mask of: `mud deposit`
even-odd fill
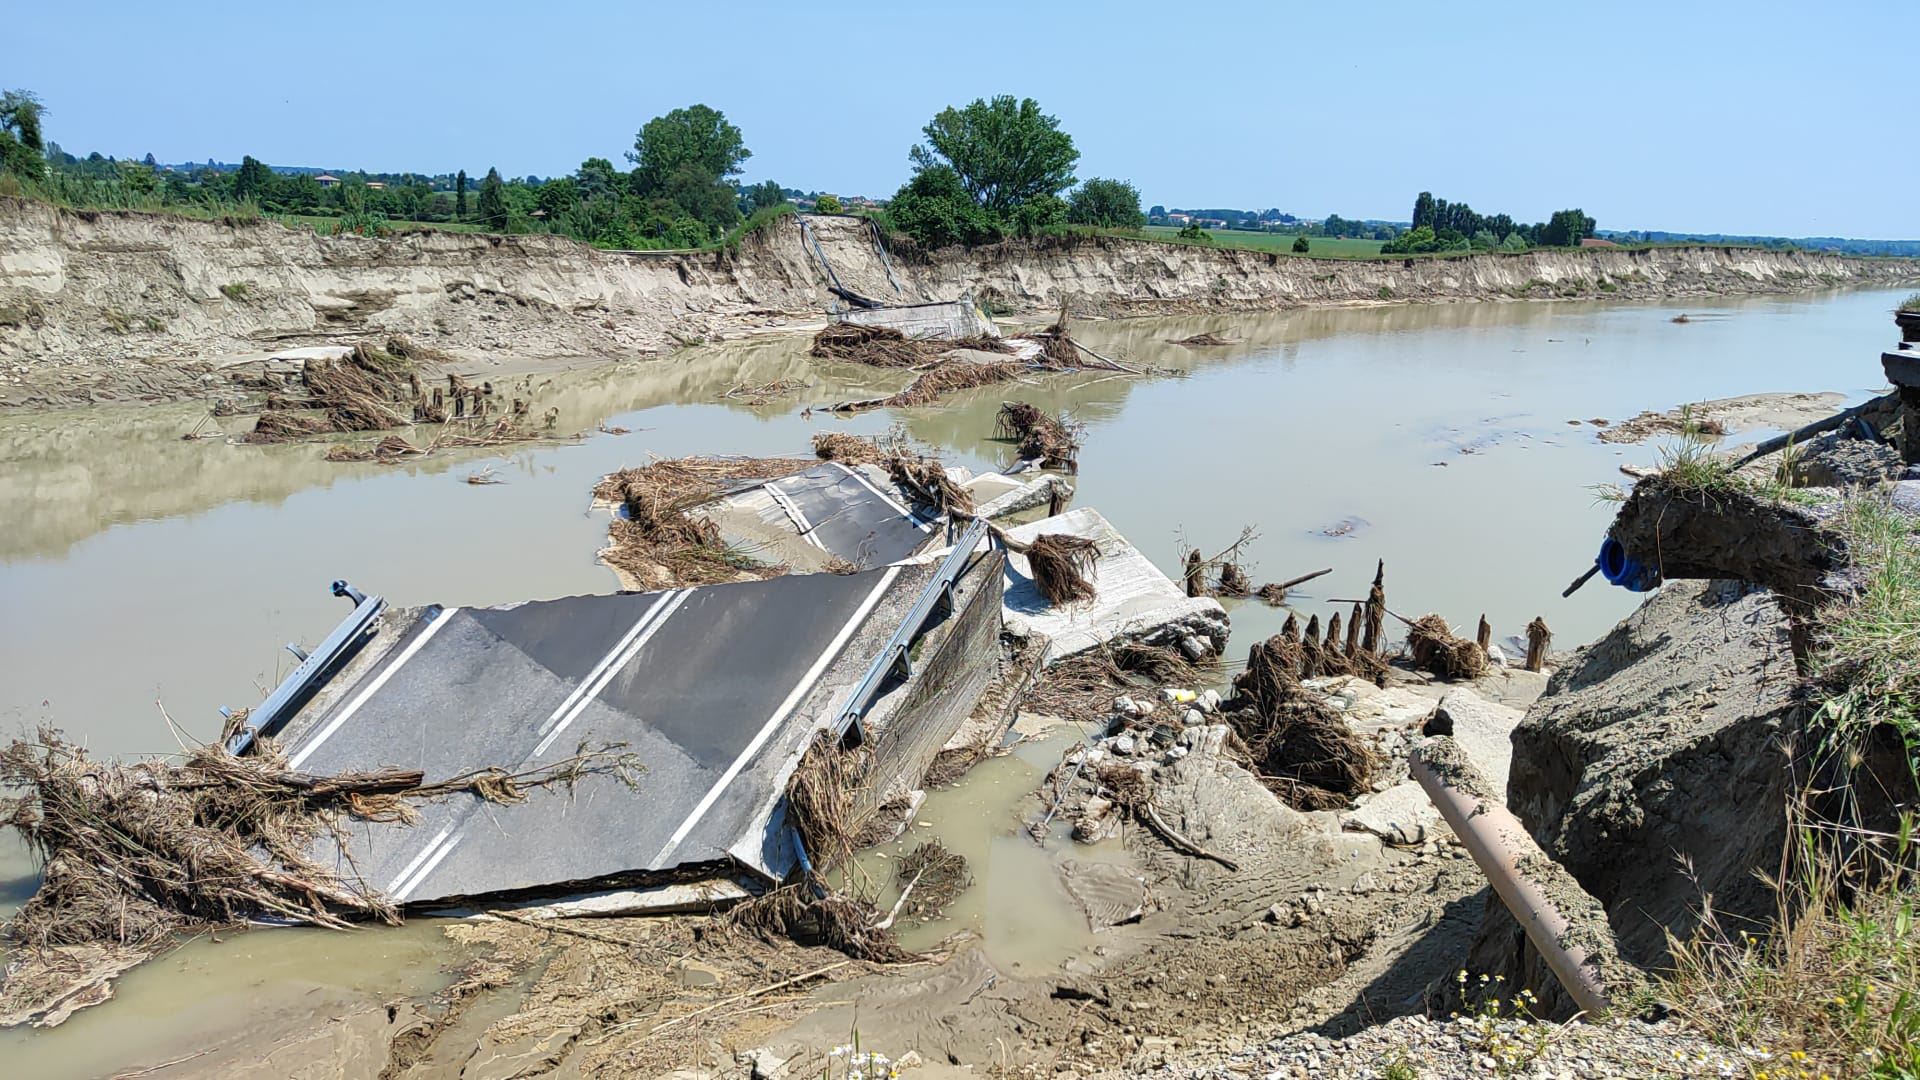
[[[974,469],[1006,464],[1013,448],[991,438],[1000,401],[1014,395],[1087,424],[1076,505],[1093,506],[1176,577],[1182,541],[1213,551],[1257,524],[1246,558],[1255,581],[1336,568],[1288,599],[1302,619],[1363,591],[1381,557],[1395,609],[1441,612],[1463,633],[1485,612],[1500,643],[1543,614],[1563,647],[1593,639],[1632,608],[1632,596],[1594,586],[1563,602],[1558,591],[1589,562],[1609,515],[1585,489],[1653,459],[1656,446],[1604,445],[1585,421],[1766,389],[1867,394],[1890,292],[1705,304],[1730,317],[1678,325],[1662,304],[1484,304],[1088,322],[1075,331],[1093,347],[1187,372],[1187,379],[1132,379],[1096,372],[960,395],[945,406],[833,419],[807,405],[897,391],[903,376],[811,361],[803,338],[768,338],[648,360],[541,371],[526,388],[577,443],[440,453],[395,465],[325,462],[325,444],[250,446],[179,438],[204,420],[204,407],[109,408],[0,416],[0,597],[0,723],[17,730],[52,721],[104,754],[168,752],[176,745],[155,701],[197,739],[217,731],[216,705],[251,705],[292,662],[280,642],[314,643],[344,613],[325,585],[342,576],[399,604],[490,604],[615,588],[595,557],[607,524],[586,507],[597,478],[658,453],[804,454],[818,431],[883,432],[891,423]],[[695,922],[592,923],[611,942],[504,924],[468,925],[447,943],[434,925],[342,936],[258,932],[176,953],[129,978],[119,1000],[50,1032],[0,1034],[0,1051],[35,1075],[92,1075],[223,1048],[173,1067],[181,1075],[260,1062],[281,1039],[306,1066],[367,1051],[401,1076],[737,1067],[737,1053],[809,1054],[852,1041],[897,1058],[913,1050],[928,1067],[1121,1068],[1209,1041],[1325,1023],[1331,1032],[1410,1006],[1441,965],[1457,961],[1480,918],[1479,875],[1447,845],[1391,847],[1329,815],[1297,815],[1197,753],[1167,773],[1166,806],[1181,827],[1240,823],[1194,839],[1233,855],[1241,872],[1186,858],[1131,832],[1092,848],[1034,845],[1017,827],[1038,814],[1025,793],[1059,750],[1050,742],[990,763],[961,789],[936,793],[919,817],[969,855],[977,883],[942,920],[911,928],[909,942],[939,959],[899,970],[852,965],[810,975],[843,957],[736,943]],[[1232,600],[1233,658],[1276,629],[1289,611]],[[0,855],[0,904],[32,890],[31,866],[10,850]],[[724,397],[732,386],[789,380],[805,388],[756,403]],[[1203,800],[1239,795],[1261,811],[1223,817]],[[1232,343],[1198,352],[1166,343],[1209,331]],[[209,422],[237,436],[251,421],[242,415]],[[181,1017],[176,1001],[199,994],[209,1006]],[[463,482],[489,466],[504,484]]]

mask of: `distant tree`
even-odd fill
[[[919,170],[895,195],[888,206],[888,213],[895,226],[925,248],[939,248],[958,244],[971,246],[993,242],[1001,238],[1004,230],[999,218],[977,202],[954,170],[946,166],[933,166]]]
[[[1296,237],[1292,245],[1292,252],[1296,254],[1307,254],[1310,250],[1310,243],[1306,235],[1301,235]]]
[[[458,172],[456,180],[456,191],[455,212],[456,220],[463,220],[467,216],[468,202],[467,198],[468,182],[468,177],[463,168]]]
[[[247,154],[244,158],[233,180],[233,197],[238,200],[264,200],[272,193],[275,177],[272,171],[260,161]]]
[[[1382,247],[1382,254],[1409,254],[1433,252],[1441,249],[1442,242],[1431,225],[1423,224],[1400,234]]]
[[[842,204],[838,197],[832,194],[823,194],[816,199],[814,209],[816,213],[827,214],[836,214],[842,212]]]
[[[490,229],[505,230],[509,223],[509,214],[502,180],[495,168],[490,168],[478,189],[477,210],[480,223]]]
[[[626,157],[636,165],[636,183],[643,196],[664,187],[674,172],[686,166],[693,166],[717,180],[735,176],[751,153],[745,146],[740,129],[727,121],[723,113],[704,105],[692,105],[651,120],[637,133],[633,150]]]
[[[684,236],[686,231],[681,219],[691,218],[704,224],[714,235],[740,221],[738,199],[730,179],[739,173],[741,165],[750,155],[739,128],[728,122],[723,113],[704,105],[692,105],[649,120],[636,135],[634,148],[627,156],[635,165],[632,181],[635,194],[653,204],[651,219],[664,219],[674,224],[656,227]],[[672,209],[657,204],[670,202]]]
[[[1108,228],[1138,229],[1145,225],[1147,216],[1141,212],[1138,189],[1130,182],[1114,179],[1090,178],[1072,193],[1068,201],[1068,219],[1071,223]]]
[[[1577,246],[1581,240],[1594,234],[1595,220],[1577,208],[1556,211],[1540,229],[1538,242],[1543,246],[1568,247]]]
[[[1497,247],[1499,241],[1491,230],[1483,228],[1472,235],[1471,240],[1471,247],[1475,250],[1492,250]]]
[[[756,212],[777,206],[786,200],[786,193],[776,181],[768,180],[749,188],[747,194],[748,212]]]
[[[537,192],[537,208],[545,212],[550,222],[557,220],[573,209],[579,199],[579,190],[576,181],[570,177],[557,177],[540,186]]]
[[[595,157],[584,160],[574,176],[580,198],[585,200],[614,195],[625,186],[619,173],[608,159]]]
[[[1435,201],[1430,192],[1423,191],[1417,196],[1412,213],[1411,229],[1417,229],[1423,226],[1433,226],[1435,214]]]
[[[1205,242],[1211,242],[1212,238],[1210,233],[1203,229],[1197,221],[1191,221],[1179,231],[1178,236],[1183,239]]]
[[[1056,196],[1074,183],[1073,169],[1079,157],[1071,138],[1060,129],[1057,119],[1042,112],[1036,101],[999,95],[991,100],[979,99],[961,109],[945,108],[923,129],[926,144],[914,146],[909,155],[919,173],[944,168],[952,170],[969,196],[994,215],[1005,219],[1023,202],[1042,195]]]
[[[119,179],[128,191],[141,196],[152,196],[160,190],[160,181],[153,169],[141,163],[130,161],[117,162]]]
[[[1529,249],[1529,245],[1520,231],[1516,230],[1507,235],[1499,244],[1499,250],[1506,252],[1523,252]]]
[[[1161,218],[1166,216],[1167,210],[1163,205],[1155,204],[1148,212],[1149,216],[1155,218]]]

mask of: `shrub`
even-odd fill
[[[1305,235],[1299,235],[1294,241],[1291,248],[1292,252],[1296,254],[1306,254],[1310,252],[1310,243],[1308,239]]]
[[[1057,196],[1043,194],[1027,199],[1015,208],[1012,217],[1012,229],[1018,236],[1027,237],[1063,232],[1068,222],[1068,204]]]
[[[1212,241],[1212,235],[1201,228],[1197,222],[1191,222],[1179,231],[1178,236],[1182,239],[1207,243]]]
[[[956,245],[973,246],[997,241],[1005,234],[1001,222],[972,198],[953,169],[941,165],[921,170],[898,191],[887,210],[895,226],[922,247],[935,248]]]
[[[823,194],[815,201],[814,212],[821,214],[837,214],[843,212],[843,205],[836,195],[830,194]]]
[[[1146,224],[1146,216],[1141,210],[1138,190],[1130,182],[1114,179],[1092,178],[1084,182],[1069,198],[1067,220],[1074,224],[1123,229],[1140,229]]]
[[[236,281],[219,286],[219,291],[230,300],[239,301],[246,299],[249,294],[250,287],[249,283]]]

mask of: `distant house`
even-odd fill
[[[330,188],[337,185],[339,182],[338,178],[328,174],[321,174],[315,177],[316,182],[324,188]]]
[[[1190,223],[1191,219],[1190,215],[1182,213],[1172,213],[1167,215],[1167,219],[1170,223],[1184,226]]]
[[[375,190],[383,190],[388,186],[383,182],[369,182],[365,185],[370,189]]]
[[[1598,238],[1588,237],[1580,240],[1579,246],[1583,248],[1612,248],[1620,246],[1612,241]]]

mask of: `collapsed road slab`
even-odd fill
[[[1006,602],[1008,627],[1016,633],[1040,633],[1049,640],[1048,663],[1118,640],[1132,640],[1178,647],[1194,658],[1221,653],[1229,633],[1226,610],[1212,597],[1190,598],[1093,508],[1080,508],[1008,530],[1008,536],[1024,545],[1045,534],[1067,534],[1094,540],[1098,554],[1089,578],[1096,594],[1092,600],[1057,607],[1048,603],[1033,582],[1027,560],[1020,554],[1009,555]]]
[[[718,525],[728,545],[799,570],[820,570],[837,561],[863,569],[902,561],[944,540],[945,532],[934,517],[914,510],[882,469],[872,465],[852,465],[828,461],[790,475],[756,483],[696,508],[694,513]]]
[[[860,573],[805,575],[687,589],[538,601],[494,608],[390,611],[369,631],[373,639],[274,736],[295,769],[321,775],[393,767],[422,769],[429,783],[493,767],[511,774],[552,767],[586,748],[618,747],[645,767],[632,787],[610,774],[589,771],[573,784],[529,790],[523,803],[491,802],[465,792],[425,804],[417,824],[355,821],[345,837],[316,840],[314,856],[344,877],[403,905],[633,885],[738,868],[770,882],[785,878],[799,854],[784,815],[784,786],[815,733],[842,724],[857,687],[877,690],[855,704],[877,748],[939,746],[966,715],[1000,657],[978,643],[998,638],[1002,568],[1000,553],[980,551],[935,565],[884,567]],[[917,662],[898,672],[887,651],[905,640]],[[954,580],[950,603],[927,602],[945,572]],[[882,761],[876,775],[912,770],[904,761]]]

